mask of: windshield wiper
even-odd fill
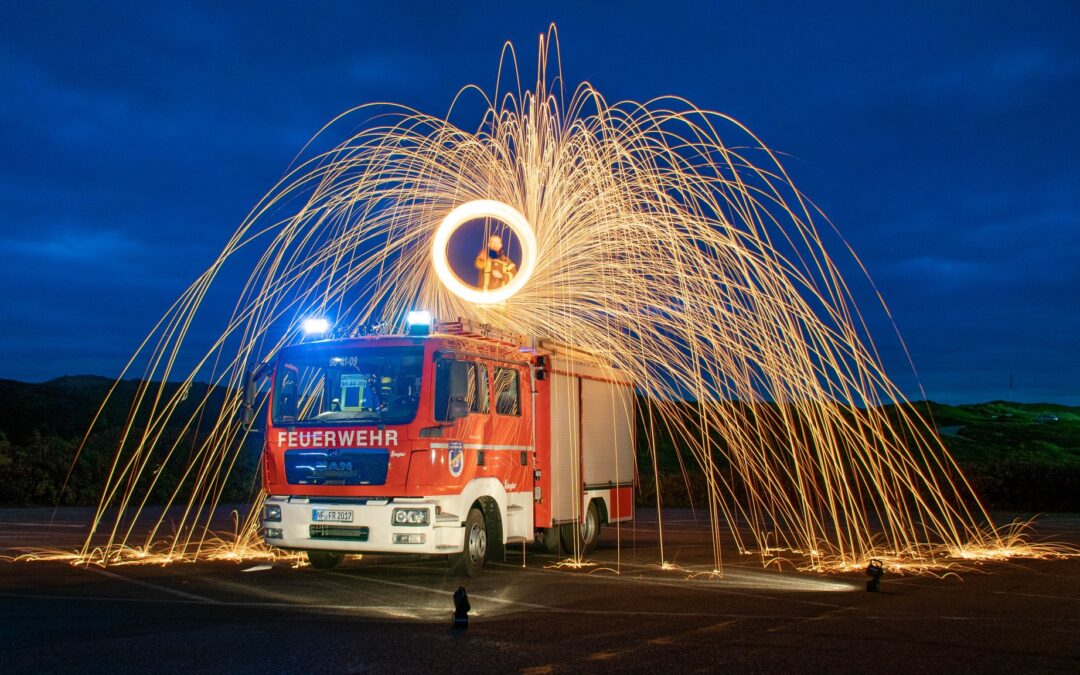
[[[383,417],[381,411],[364,411],[349,413],[338,411],[328,411],[308,420],[304,420],[304,423],[315,424],[340,423],[345,423],[359,421],[382,421]]]

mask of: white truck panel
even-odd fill
[[[580,516],[580,505],[578,497],[581,493],[580,460],[580,442],[579,377],[552,372],[550,388],[551,408],[550,412],[551,428],[551,489],[550,502],[553,521],[560,522],[572,520]]]
[[[634,473],[635,451],[633,441],[633,390],[629,387],[617,385],[610,382],[582,378],[582,442],[584,481],[586,488],[633,483]]]
[[[619,373],[557,357],[553,362],[551,380],[551,508],[553,522],[558,523],[581,519],[583,511],[583,487],[607,488],[633,483],[635,474],[634,421],[634,390],[629,382],[619,381]]]

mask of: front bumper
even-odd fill
[[[439,505],[435,500],[415,499],[388,499],[342,502],[333,502],[322,499],[314,500],[304,497],[269,496],[265,505],[280,507],[281,521],[262,520],[262,533],[266,544],[285,549],[318,550],[364,553],[403,553],[444,554],[462,552],[464,544],[464,528],[459,516],[437,515]],[[428,508],[430,512],[427,525],[408,526],[392,524],[392,513],[395,508]],[[315,509],[352,512],[352,520],[347,522],[318,522],[313,519]]]

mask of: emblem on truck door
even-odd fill
[[[464,456],[463,443],[459,441],[451,441],[448,445],[449,449],[448,458],[448,466],[451,476],[458,477],[462,474],[464,467]]]

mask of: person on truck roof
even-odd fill
[[[506,285],[512,280],[516,272],[516,265],[503,251],[503,244],[501,236],[493,233],[488,239],[486,250],[482,251],[477,257],[474,264],[478,271],[478,277],[477,286],[483,290],[493,290]]]

